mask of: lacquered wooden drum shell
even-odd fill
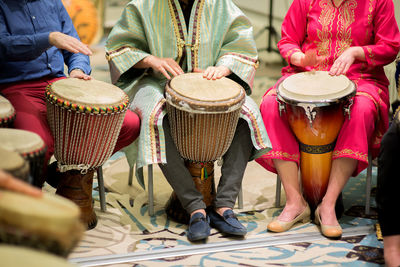
[[[332,158],[332,153],[334,149],[336,140],[345,118],[345,111],[355,93],[355,86],[346,76],[330,76],[327,72],[317,71],[319,72],[299,73],[291,76],[282,82],[278,88],[278,101],[285,103],[286,114],[288,122],[300,145],[300,161],[301,177],[303,188],[304,196],[311,206],[315,208],[320,202],[326,191],[330,174]]]

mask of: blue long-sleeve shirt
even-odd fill
[[[79,38],[70,18],[61,1],[62,0],[0,0],[0,84],[5,83],[41,78],[45,76],[58,77],[64,76],[64,62],[67,66],[69,71],[77,68],[83,70],[86,74],[90,74],[91,70],[89,61],[89,57],[80,53],[76,54],[51,46],[49,42],[49,34],[56,31],[61,32],[74,37]]]

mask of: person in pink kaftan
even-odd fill
[[[298,167],[300,159],[299,145],[284,116],[280,117],[276,97],[276,87],[282,80],[295,73],[314,70],[328,71],[332,75],[345,75],[356,84],[357,90],[351,110],[351,119],[346,119],[339,133],[332,157],[332,167],[326,193],[315,212],[316,222],[321,224],[321,232],[328,237],[339,237],[342,232],[335,213],[335,205],[337,198],[350,176],[355,176],[367,167],[369,150],[373,157],[377,156],[381,139],[388,127],[388,81],[383,70],[383,66],[393,61],[400,50],[400,34],[394,14],[393,0],[294,0],[282,24],[282,37],[278,45],[281,54],[289,64],[282,69],[282,78],[265,93],[260,107],[264,122],[273,147],[271,151],[259,158],[257,162],[267,169],[280,175],[286,194],[286,204],[281,214],[268,225],[268,229],[275,232],[287,231],[296,222],[309,220],[310,210],[301,193],[298,178]]]

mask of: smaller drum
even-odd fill
[[[327,71],[315,71],[298,73],[288,77],[279,84],[277,92],[277,97],[280,111],[285,110],[289,124],[294,134],[298,139],[300,151],[300,167],[304,194],[306,199],[312,208],[316,208],[326,191],[330,175],[332,156],[337,137],[344,121],[346,113],[350,117],[350,107],[352,103],[352,98],[356,92],[355,84],[344,75],[338,76],[331,76]]]
[[[4,171],[9,173],[15,177],[29,183],[29,165],[18,153],[6,150],[0,147],[0,169]]]
[[[10,126],[14,120],[16,115],[14,107],[12,105],[7,99],[0,95],[0,128],[5,128]]]
[[[14,246],[8,245],[0,245],[0,257],[2,266],[9,267],[64,267],[72,267],[76,266],[69,263],[66,259],[40,251],[35,250],[23,247]]]
[[[42,175],[44,164],[44,160],[46,149],[47,148],[41,137],[37,134],[32,132],[18,129],[0,129],[0,145],[3,149],[16,152],[20,154],[25,160],[29,162],[30,169],[30,173],[33,179],[30,183],[38,187],[42,186],[45,179]]]
[[[83,231],[83,226],[80,222],[80,209],[72,202],[59,196],[50,194],[44,194],[42,198],[37,198],[22,194],[9,191],[0,190],[0,243],[6,243],[30,247],[49,252],[66,257],[76,245],[81,238]]]

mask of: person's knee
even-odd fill
[[[377,110],[373,100],[368,97],[364,96],[356,96],[356,98],[352,107],[351,108],[351,113],[356,114],[360,117],[364,118],[364,121],[374,121],[376,116],[377,116]]]
[[[125,116],[125,118],[121,129],[121,133],[125,135],[129,135],[129,140],[130,138],[132,142],[139,136],[140,130],[140,120],[139,116],[135,113],[129,110],[128,110]]]

